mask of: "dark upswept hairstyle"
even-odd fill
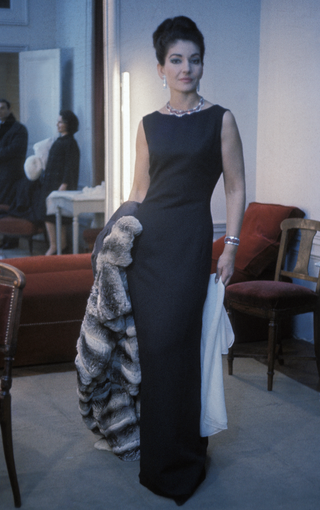
[[[153,34],[153,45],[156,51],[156,56],[160,65],[164,65],[166,56],[170,46],[178,40],[192,41],[194,43],[199,47],[200,51],[201,62],[203,63],[203,59],[205,51],[204,38],[197,26],[189,17],[182,16],[172,18],[168,18],[161,23]]]
[[[59,113],[63,120],[67,125],[67,128],[68,134],[72,134],[72,135],[78,131],[79,127],[79,121],[76,115],[70,110],[61,110]]]
[[[8,109],[10,109],[11,105],[9,101],[5,99],[0,99],[0,103],[4,103],[6,104]]]

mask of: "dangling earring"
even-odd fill
[[[166,77],[167,76],[163,75],[163,89],[166,89],[167,87],[167,82]]]
[[[201,91],[200,90],[200,82],[198,82],[197,88],[197,92]]]

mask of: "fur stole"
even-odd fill
[[[121,460],[138,460],[140,455],[139,404],[139,394],[141,375],[137,340],[130,299],[125,268],[132,262],[131,250],[135,236],[141,233],[142,227],[138,220],[132,216],[124,216],[115,223],[110,234],[104,240],[102,248],[97,257],[97,270],[89,298],[77,345],[77,356],[75,362],[78,374],[78,391],[80,412],[87,427],[104,438],[108,446]]]

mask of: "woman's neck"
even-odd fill
[[[171,94],[169,102],[172,108],[179,110],[189,110],[197,106],[200,100],[200,95],[199,95],[195,92],[188,94],[174,93],[176,92],[172,91]]]

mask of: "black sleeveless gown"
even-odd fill
[[[141,410],[140,439],[141,443],[140,482],[155,493],[175,499],[178,504],[188,499],[205,477],[204,468],[208,438],[200,438],[200,342],[202,322],[202,313],[210,274],[213,231],[210,209],[210,197],[222,171],[221,144],[221,133],[222,119],[225,109],[216,105],[199,112],[181,117],[162,114],[157,111],[145,117],[143,121],[150,157],[150,188],[136,215],[143,228],[143,232],[135,241],[133,249],[133,262],[128,269],[128,281],[138,339],[142,379],[141,386]]]

